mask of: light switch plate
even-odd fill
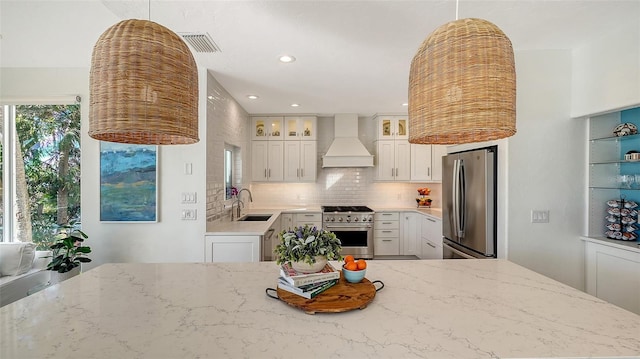
[[[181,203],[184,204],[193,204],[197,203],[196,192],[183,192],[181,195]]]
[[[549,210],[532,210],[531,213],[531,223],[549,223]]]

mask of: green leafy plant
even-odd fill
[[[85,257],[86,254],[91,253],[90,247],[81,245],[88,236],[83,232],[75,227],[73,223],[61,226],[55,238],[54,243],[49,247],[52,251],[52,260],[47,267],[48,270],[54,270],[60,273],[64,273],[70,271],[82,263],[92,262],[90,258]]]
[[[325,257],[329,260],[342,260],[340,253],[342,248],[341,243],[334,233],[323,229],[319,229],[306,225],[303,227],[297,227],[292,230],[284,230],[278,234],[279,242],[275,249],[275,253],[277,256],[276,264],[281,264],[287,262],[304,262],[310,264],[316,263],[315,257],[320,256]]]

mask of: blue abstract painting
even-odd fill
[[[100,221],[135,222],[157,222],[157,145],[136,145],[105,142],[100,141]]]

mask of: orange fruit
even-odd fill
[[[355,260],[353,256],[354,255],[348,255],[344,257],[344,261],[345,263],[354,262]]]
[[[367,265],[365,261],[361,259],[357,263],[357,269],[360,270],[366,269]]]
[[[345,269],[349,270],[354,271],[358,270],[357,264],[353,261],[349,261],[351,262],[347,262],[344,266]]]

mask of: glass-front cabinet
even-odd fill
[[[252,136],[251,134],[253,140],[283,140],[284,136],[283,125],[284,120],[283,117],[253,117],[252,120]]]
[[[404,116],[377,116],[377,125],[378,129],[377,134],[377,140],[402,139],[408,139],[409,135],[408,122],[408,117]]]
[[[284,117],[285,129],[285,140],[317,140],[317,117],[313,116],[294,116],[292,117]]]
[[[629,236],[624,232],[633,232],[636,237],[640,232],[636,228],[637,215],[635,211],[640,210],[640,155],[632,155],[640,152],[640,134],[630,134],[622,136],[615,136],[614,131],[622,124],[631,122],[632,126],[640,127],[640,108],[591,117],[589,121],[589,161],[588,165],[589,207],[588,237],[606,237],[620,239],[614,236]]]

